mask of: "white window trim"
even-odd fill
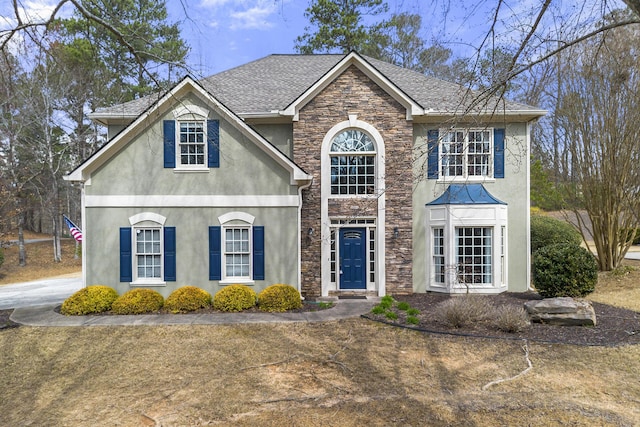
[[[438,148],[438,177],[436,181],[446,183],[469,182],[495,182],[494,169],[494,127],[480,127],[478,128],[470,127],[468,128],[443,128],[439,129]],[[468,139],[469,132],[475,132],[488,131],[490,144],[489,149],[489,165],[490,175],[475,175],[469,176],[467,167],[468,163],[468,141],[464,141],[463,155],[463,166],[462,164],[463,175],[457,176],[444,176],[442,169],[442,162],[445,157],[443,147],[445,133],[463,131]]]
[[[467,288],[463,283],[457,283],[457,253],[456,228],[492,228],[492,282],[488,284],[473,284],[468,288],[469,293],[483,293],[492,294],[504,292],[508,287],[508,274],[506,266],[508,265],[508,228],[507,219],[508,209],[507,205],[492,205],[445,205],[427,206],[426,238],[427,238],[426,264],[428,273],[425,278],[427,291],[440,292],[454,294],[467,293]],[[435,281],[435,269],[433,261],[433,232],[434,228],[444,228],[445,283],[439,283]],[[505,231],[505,252],[504,257],[505,277],[501,277],[500,272],[501,262],[499,237],[502,226]]]
[[[384,296],[386,292],[386,246],[385,242],[386,216],[385,212],[386,204],[385,181],[385,145],[383,137],[374,126],[359,119],[356,114],[349,114],[348,120],[336,124],[325,134],[321,148],[321,211],[321,296],[328,296],[330,291],[337,291],[335,284],[331,282],[330,265],[330,244],[331,224],[328,206],[329,200],[337,197],[330,194],[330,159],[329,152],[333,138],[340,132],[349,128],[359,128],[368,133],[375,143],[376,153],[376,185],[377,195],[369,196],[373,201],[374,198],[377,208],[376,223],[376,281],[372,288],[367,287],[367,291],[376,292],[378,296]],[[365,200],[368,196],[356,196],[349,196],[351,198],[356,197],[360,200]]]
[[[160,225],[158,226],[134,226],[132,232],[132,245],[133,267],[133,280],[131,283],[132,286],[166,286],[166,282],[163,280],[164,274],[164,227]],[[145,230],[155,229],[159,230],[160,246],[160,278],[148,278],[144,277],[142,278],[138,277],[138,269],[137,236],[138,231]]]
[[[129,222],[132,227],[131,239],[132,261],[133,261],[132,270],[133,281],[129,283],[132,286],[166,286],[166,281],[163,280],[164,276],[164,225],[166,221],[166,217],[156,213],[150,212],[143,212],[129,217]],[[155,229],[160,229],[160,245],[161,259],[160,263],[161,269],[160,278],[138,278],[136,243],[137,230],[146,229]]]
[[[176,166],[174,169],[175,172],[209,172],[208,159],[208,127],[206,118],[195,118],[193,119],[189,118],[185,119],[176,120],[175,132],[175,162]],[[180,140],[181,130],[181,124],[186,122],[193,123],[201,122],[203,127],[203,131],[204,159],[203,164],[181,164],[181,145]]]
[[[222,275],[219,284],[243,284],[251,286],[256,282],[253,279],[253,224],[256,217],[244,212],[237,211],[224,214],[217,218],[221,226],[221,269]],[[248,230],[249,256],[249,276],[236,277],[238,276],[227,277],[226,269],[226,229],[243,228]]]

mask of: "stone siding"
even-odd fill
[[[302,292],[307,297],[316,297],[321,295],[321,189],[321,146],[326,133],[334,126],[349,119],[349,115],[356,114],[358,119],[374,126],[381,135],[385,142],[386,220],[385,240],[386,244],[386,294],[412,294],[412,151],[413,130],[412,123],[406,120],[406,109],[385,92],[356,67],[351,66],[330,84],[300,111],[299,120],[293,124],[294,160],[302,169],[314,176],[313,185],[303,193],[302,222]],[[371,202],[361,210],[353,211],[358,201],[331,200],[329,204],[330,216],[376,215],[376,208],[371,206]],[[394,230],[397,226],[399,232],[398,237],[394,237]],[[308,230],[312,228],[315,232],[309,237]]]

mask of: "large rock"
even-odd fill
[[[595,312],[590,302],[583,300],[578,301],[568,297],[560,297],[533,301],[526,301],[525,306],[526,310],[529,315],[532,322],[535,322],[567,326],[596,326],[596,320]]]

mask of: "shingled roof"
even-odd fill
[[[281,55],[274,54],[222,72],[200,80],[200,84],[218,100],[241,117],[267,115],[284,110],[301,96],[304,92],[330,72],[346,56],[341,54],[302,55],[292,54]],[[386,62],[363,56],[358,56],[389,80],[396,87],[424,109],[426,113],[460,115],[472,104],[474,94],[465,87],[421,74]],[[158,94],[109,107],[97,109],[90,117],[97,120],[112,118],[135,118],[160,98]],[[509,101],[501,101],[486,103],[492,111],[497,104],[499,113],[519,113],[524,115],[539,116],[544,114],[543,110],[523,104]],[[471,110],[477,113],[481,111],[481,106]]]

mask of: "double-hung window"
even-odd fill
[[[224,227],[224,264],[225,268],[224,277],[231,279],[245,279],[247,280],[251,278],[250,264],[251,246],[249,227]]]
[[[179,124],[179,137],[178,164],[182,167],[205,167],[205,161],[207,157],[207,147],[204,121],[181,121]]]
[[[164,168],[169,168],[182,172],[201,172],[220,167],[220,129],[219,120],[208,118],[210,111],[195,105],[186,105],[174,111],[175,120],[163,120],[163,158]]]
[[[440,130],[432,129],[427,131],[427,145],[426,158],[427,162],[426,179],[436,179],[450,181],[480,181],[490,179],[498,179],[505,178],[505,128],[483,128],[481,129],[454,129]]]
[[[135,251],[136,279],[156,279],[160,280],[162,277],[162,253],[161,228],[135,228]]]
[[[120,282],[128,282],[132,285],[145,286],[161,286],[170,281],[176,281],[176,226],[165,226],[166,218],[161,215],[151,212],[144,212],[128,218],[131,226],[120,228]]]
[[[441,177],[460,177],[464,178],[485,177],[493,177],[492,167],[493,161],[493,142],[492,133],[488,130],[480,130],[469,129],[465,130],[450,130],[443,133],[440,144],[441,148],[440,167]]]
[[[220,226],[209,226],[209,279],[220,281],[224,283],[248,283],[257,280],[265,280],[265,227],[254,225],[255,216],[242,212],[230,212],[219,217]]]

